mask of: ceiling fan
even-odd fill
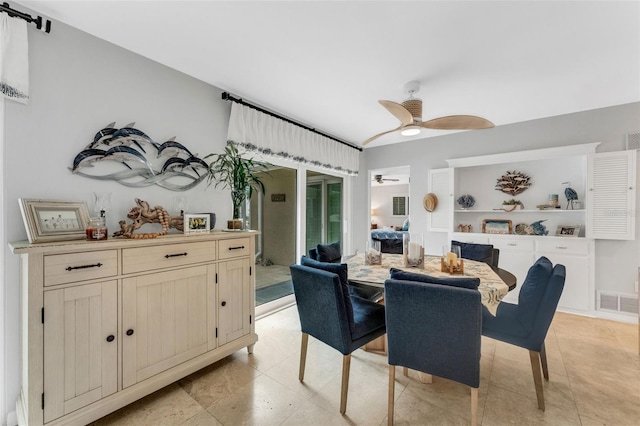
[[[379,183],[380,184],[382,184],[387,181],[399,181],[399,179],[391,178],[384,178],[383,180],[383,176],[380,174],[376,174],[378,175],[374,175],[374,177],[373,181],[375,181]]]
[[[493,128],[494,124],[492,122],[481,117],[470,115],[455,115],[436,118],[426,121],[422,121],[422,100],[412,96],[420,90],[420,81],[411,81],[405,84],[404,89],[410,96],[400,104],[392,101],[384,100],[377,101],[399,120],[401,123],[399,127],[373,136],[362,143],[363,147],[375,139],[386,134],[398,131],[404,136],[412,136],[420,133],[421,128],[437,129],[442,130],[469,130]]]

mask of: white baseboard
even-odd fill
[[[18,421],[16,411],[12,411],[8,413],[6,421],[6,425],[9,426],[16,426],[18,425]]]
[[[638,323],[638,316],[636,315],[622,314],[613,312],[609,312],[600,310],[596,310],[595,313],[596,318],[606,319],[625,323],[636,324]]]

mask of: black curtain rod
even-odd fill
[[[222,92],[222,99],[225,100],[235,102],[256,110],[268,115],[282,120],[289,123],[325,137],[350,147],[359,151],[363,150],[362,148],[347,142],[341,140],[326,134],[315,129],[304,125],[295,121],[272,112],[252,104],[245,101],[240,98],[236,98],[227,92]]]
[[[21,18],[29,23],[34,23],[38,30],[43,30],[43,19],[40,15],[35,18],[34,19],[31,15],[12,9],[8,3],[5,2],[0,5],[0,12],[6,12],[9,16]],[[47,19],[45,25],[44,32],[50,33],[51,29],[51,21]]]

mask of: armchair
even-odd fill
[[[302,332],[301,350],[299,372],[299,380],[303,382],[304,376],[308,339],[310,335],[339,351],[343,356],[340,414],[344,414],[346,410],[351,353],[367,343],[385,334],[385,309],[382,305],[350,295],[346,280],[346,264],[323,263],[322,269],[299,265],[291,265],[290,269]]]
[[[539,409],[545,410],[544,396],[542,386],[541,365],[545,380],[549,380],[549,376],[544,341],[549,327],[551,323],[563,290],[566,274],[565,267],[560,264],[553,265],[544,255],[531,267],[521,288],[517,305],[504,302],[500,303],[495,317],[483,308],[482,334],[488,337],[518,346],[529,350],[531,364]]]

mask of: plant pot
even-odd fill
[[[243,228],[243,220],[241,219],[235,219],[231,220],[228,220],[227,223],[227,228],[229,229],[238,230],[242,230]]]

